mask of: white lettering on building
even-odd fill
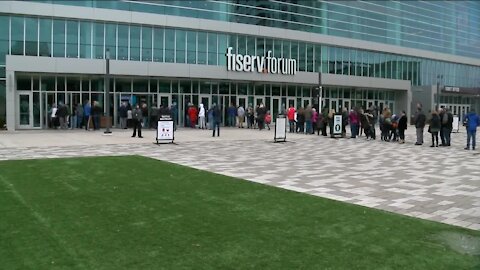
[[[256,72],[261,73],[281,74],[288,75],[296,75],[297,64],[296,59],[282,58],[277,58],[272,56],[272,51],[268,51],[266,56],[255,56],[236,54],[232,53],[233,48],[229,47],[226,54],[227,60],[227,70],[230,71]]]

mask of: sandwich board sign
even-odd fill
[[[452,128],[452,132],[458,133],[459,131],[460,124],[459,119],[460,118],[456,115],[454,115],[453,118]]]
[[[333,132],[334,135],[342,135],[342,115],[334,115]]]
[[[286,124],[287,120],[284,116],[282,117],[280,117],[280,116],[276,118],[275,130],[274,137],[274,142],[286,142]]]
[[[158,120],[157,124],[156,141],[158,145],[161,142],[173,143],[174,139],[174,126],[173,119],[170,117],[162,117]]]

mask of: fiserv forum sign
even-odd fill
[[[256,72],[261,73],[281,74],[288,75],[296,75],[296,59],[282,58],[277,58],[272,56],[272,51],[268,50],[266,58],[265,56],[256,56],[236,54],[232,54],[233,47],[229,47],[226,54],[227,60],[227,70],[230,71]]]

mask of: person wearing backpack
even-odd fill
[[[478,115],[474,112],[476,111],[472,109],[467,115],[465,119],[465,124],[467,132],[467,146],[463,149],[468,150],[470,149],[470,145],[472,146],[472,150],[475,150],[476,144],[476,134],[477,128],[480,124],[480,120]]]

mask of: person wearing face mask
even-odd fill
[[[139,138],[143,138],[141,134],[142,125],[143,117],[142,111],[138,103],[132,113],[133,122],[134,128],[133,135],[130,137],[135,137],[137,133],[137,127],[138,129],[138,136]]]

